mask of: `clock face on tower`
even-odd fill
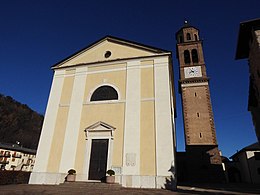
[[[185,78],[201,77],[202,76],[201,67],[199,66],[194,66],[192,67],[185,67],[184,70],[184,74]]]

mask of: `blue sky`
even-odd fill
[[[113,1],[97,0],[93,1],[67,0],[41,0],[37,1],[31,0],[19,0],[5,1],[1,0],[0,11],[0,93],[11,96],[15,99],[27,105],[39,113],[44,114],[47,102],[53,74],[50,67],[57,62],[86,46],[107,35],[111,35],[121,38],[172,51],[175,76],[175,87],[177,93],[178,76],[178,63],[176,59],[175,34],[182,26],[186,18],[192,25],[200,29],[200,36],[204,41],[204,55],[206,63],[208,76],[211,78],[210,83],[211,97],[219,147],[224,155],[229,157],[238,150],[256,141],[250,114],[247,110],[248,86],[248,65],[247,60],[235,60],[235,55],[239,26],[239,22],[260,17],[260,0],[254,0],[247,1],[241,0],[217,1],[193,0],[149,0]],[[177,102],[177,112],[178,116],[176,120],[177,134],[177,145],[178,151],[184,151],[184,141],[180,95],[176,93]]]

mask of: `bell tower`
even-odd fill
[[[185,157],[186,159],[184,163],[186,164],[185,173],[187,180],[204,181],[218,181],[223,176],[218,176],[218,171],[221,171],[221,159],[217,144],[216,133],[213,116],[210,94],[209,83],[209,79],[206,72],[206,67],[203,54],[202,41],[199,36],[199,29],[189,25],[187,21],[185,21],[184,26],[176,33],[177,45],[177,56],[179,63],[180,76],[179,83],[179,92],[182,98],[183,117],[185,137],[185,144],[186,152]]]

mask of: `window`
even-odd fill
[[[111,55],[112,54],[111,51],[106,51],[104,55],[105,58],[109,58]]]
[[[201,114],[197,113],[197,117],[200,117],[200,115]]]
[[[179,36],[179,43],[183,43],[183,37],[181,36]]]
[[[195,41],[199,40],[198,39],[198,38],[196,34],[194,34]]]
[[[197,97],[197,93],[195,92],[194,96]]]
[[[198,54],[196,49],[192,49],[192,59],[193,63],[198,63]]]
[[[199,137],[202,138],[202,133],[199,133]]]
[[[254,152],[255,158],[255,160],[260,160],[260,152]]]
[[[191,36],[190,33],[187,33],[187,40],[191,40]]]
[[[106,86],[102,86],[96,89],[91,97],[90,101],[96,101],[113,100],[117,100],[118,98],[118,94],[117,92],[113,87],[105,85]]]
[[[184,53],[184,60],[185,64],[189,64],[190,62],[190,54],[189,50],[185,50]]]

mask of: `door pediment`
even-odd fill
[[[104,122],[100,121],[98,122],[97,122],[92,125],[91,125],[84,130],[86,135],[86,139],[91,136],[91,137],[96,136],[107,136],[109,135],[112,139],[113,137],[113,135],[116,128]]]

